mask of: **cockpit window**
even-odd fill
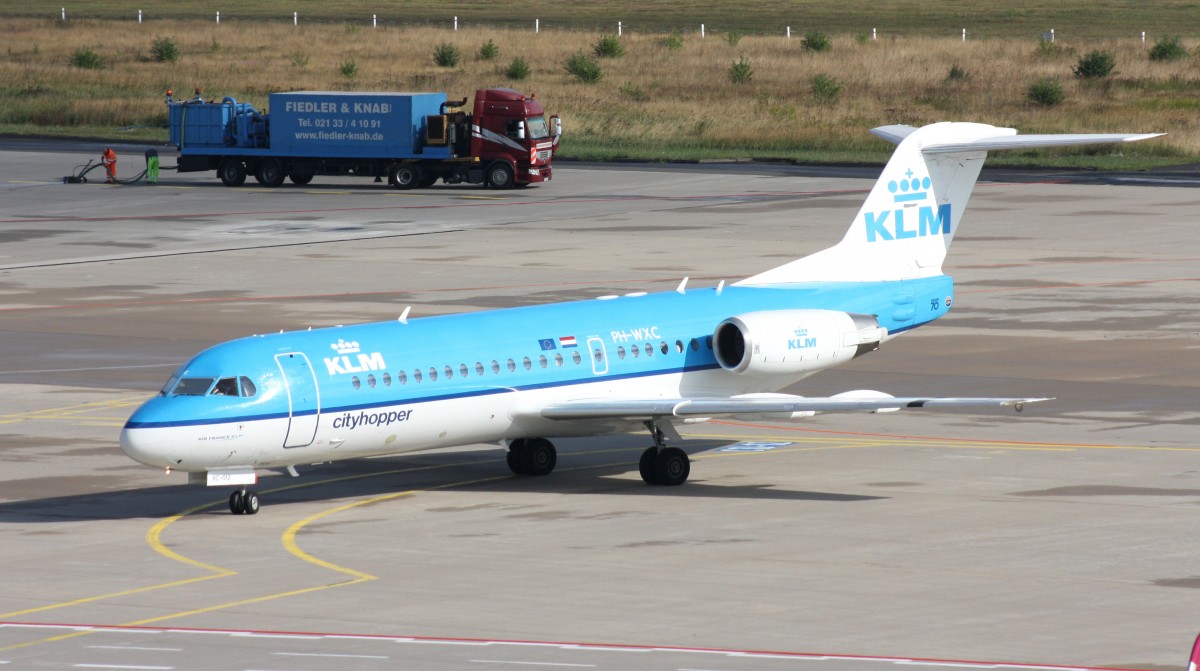
[[[256,387],[248,377],[242,376],[238,378],[241,391],[241,396],[246,397],[253,397],[256,393]]]
[[[231,396],[238,396],[238,386],[236,378],[230,377],[228,378],[220,378],[210,393],[214,395]]]
[[[164,385],[159,392],[161,396],[166,396],[174,387],[180,378],[174,373]]]
[[[205,395],[213,384],[214,378],[182,378],[174,388],[172,394],[178,396],[201,396]]]
[[[526,119],[527,132],[529,139],[534,140],[547,139],[550,135],[549,127],[544,116],[537,116]]]

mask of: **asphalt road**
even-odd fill
[[[710,423],[684,431],[694,462],[690,483],[670,491],[644,486],[634,465],[647,436],[561,441],[559,470],[542,480],[512,477],[495,445],[302,468],[300,478],[264,477],[262,514],[232,518],[223,508],[227,492],[200,488],[126,460],[115,440],[125,417],[184,360],[209,344],[254,333],[395,318],[410,304],[413,316],[674,288],[685,275],[694,287],[739,279],[839,240],[871,183],[864,171],[768,166],[560,166],[550,185],[505,192],[447,186],[402,193],[362,179],[322,179],[307,187],[227,189],[209,175],[165,173],[160,186],[63,185],[61,178],[100,149],[89,144],[0,142],[0,566],[0,664],[18,668],[295,669],[551,667],[629,669],[872,669],[881,665],[1180,668],[1197,630],[1200,379],[1200,239],[1193,233],[1198,192],[1190,175],[994,175],[978,187],[946,266],[959,288],[951,315],[848,365],[790,391],[817,396],[866,387],[901,394],[1056,397],[1023,413],[971,412],[826,416],[795,424]],[[141,171],[140,151],[123,151],[119,167],[126,176]]]

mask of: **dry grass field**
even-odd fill
[[[166,120],[162,96],[167,87],[186,94],[199,86],[208,98],[231,97],[265,106],[268,92],[303,89],[445,91],[452,97],[470,96],[479,87],[506,86],[537,93],[548,109],[564,117],[564,153],[590,157],[783,157],[804,160],[881,160],[889,149],[865,130],[883,124],[965,120],[1017,127],[1024,132],[1166,131],[1169,138],[1128,148],[1125,156],[1058,157],[1054,161],[1124,167],[1200,161],[1200,56],[1169,62],[1150,62],[1149,47],[1134,36],[1118,40],[1060,39],[1048,50],[1037,37],[976,39],[886,34],[874,41],[861,34],[832,34],[832,50],[818,54],[803,49],[800,35],[746,35],[732,40],[727,33],[679,33],[682,45],[669,49],[666,33],[637,32],[622,36],[623,57],[597,59],[604,76],[598,83],[581,83],[565,71],[564,62],[577,51],[590,55],[600,33],[583,30],[467,27],[455,32],[443,26],[324,22],[293,26],[290,22],[175,20],[137,21],[96,19],[61,21],[20,17],[0,19],[0,132],[45,132],[114,137],[118,127],[159,125]],[[1071,71],[1081,56],[1099,48],[1116,56],[1116,74],[1102,81],[1076,80]],[[1046,76],[1061,83],[1065,100],[1046,108],[1027,101],[1028,86]],[[157,62],[150,56],[153,42],[168,37],[180,50],[177,62]],[[434,64],[434,48],[447,42],[461,50],[461,63],[449,68]],[[824,75],[842,88],[832,100],[813,93],[812,79]],[[104,67],[90,70],[70,65],[74,54],[91,48]],[[531,74],[519,82],[503,73],[517,56],[529,63]],[[731,66],[740,61],[750,66],[750,81],[732,82]],[[481,60],[476,53],[490,39],[500,51],[493,60]],[[139,136],[165,138],[165,131],[150,130]]]

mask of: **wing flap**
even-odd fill
[[[849,396],[819,397],[807,397],[780,395],[771,395],[765,398],[757,397],[750,398],[617,400],[589,399],[552,403],[542,408],[539,413],[542,417],[553,420],[646,419],[665,417],[688,418],[740,415],[769,414],[803,414],[839,412],[877,412],[904,409],[926,409],[992,407],[1011,407],[1019,411],[1027,404],[1051,400],[1047,398],[935,397]]]

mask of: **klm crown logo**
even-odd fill
[[[360,351],[360,344],[356,341],[345,341],[344,339],[340,339],[335,343],[333,343],[329,346],[339,354],[343,355],[357,353]]]
[[[899,240],[950,233],[951,217],[951,206],[948,202],[934,207],[933,203],[922,205],[922,201],[932,200],[930,190],[932,183],[930,177],[917,177],[911,168],[904,173],[904,179],[892,179],[886,184],[896,206],[894,209],[864,213],[867,242]],[[905,210],[916,208],[916,229],[910,228],[912,217],[905,221]]]

